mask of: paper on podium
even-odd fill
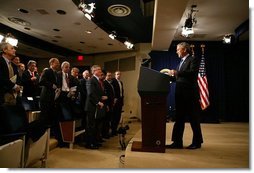
[[[165,69],[167,68],[160,70],[160,73],[168,74],[170,70],[171,69]]]
[[[17,79],[17,75],[14,75],[14,76],[10,78],[11,82],[15,84],[16,84]]]

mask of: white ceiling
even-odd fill
[[[70,0],[45,0],[41,1],[27,0],[10,0],[1,2],[0,11],[0,22],[3,24],[32,36],[68,49],[85,54],[105,53],[119,51],[128,51],[123,43],[109,38],[107,33],[98,27],[97,25],[85,18],[83,13],[77,9],[76,5]],[[191,0],[155,0],[155,5],[152,44],[152,50],[167,50],[173,40],[186,40],[215,41],[221,40],[224,34],[234,33],[234,29],[249,18],[249,2],[246,0]],[[186,17],[190,10],[191,5],[196,4],[199,11],[196,14],[197,22],[194,26],[195,34],[193,38],[187,39],[180,36],[181,28],[184,24]],[[19,45],[18,52],[28,56],[37,57],[45,57],[56,56],[58,52],[53,53],[41,50],[21,43]],[[32,24],[29,26],[24,26],[13,23],[8,20],[9,17],[13,17],[20,18]],[[67,15],[61,15],[56,12],[58,10],[64,10]],[[18,10],[20,8],[28,10],[30,13],[23,13]],[[45,10],[48,14],[42,15],[38,10]],[[87,30],[92,31],[91,35],[86,33]],[[59,33],[53,30],[53,29],[60,29]],[[30,30],[24,29],[25,27],[29,27]],[[56,42],[51,40],[56,40]]]

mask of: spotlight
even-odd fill
[[[82,1],[78,6],[79,10],[81,10],[84,14],[85,12],[85,17],[89,19],[90,20],[94,17],[93,12],[96,7],[95,8],[95,3],[86,4]]]
[[[0,36],[0,44],[4,38],[4,37],[1,33]]]
[[[113,33],[109,34],[109,37],[114,40],[116,37],[116,32],[114,31],[111,32]]]
[[[193,35],[194,33],[194,32],[193,28],[184,27],[183,26],[181,35],[185,37],[189,37]]]
[[[0,35],[0,42],[3,42],[11,44],[13,46],[17,46],[18,42],[18,38],[17,40],[12,34],[8,33],[7,33],[5,37],[2,35]]]
[[[134,45],[128,41],[125,41],[124,44],[126,45],[127,49],[132,49],[132,48]]]
[[[228,34],[224,36],[223,39],[223,43],[226,44],[231,44],[231,43],[233,39],[233,35],[232,34]]]

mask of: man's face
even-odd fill
[[[177,46],[177,48],[176,53],[179,55],[177,56],[181,58],[184,57],[186,54],[186,49],[185,48],[181,46]]]
[[[94,69],[94,75],[98,77],[101,77],[102,73],[102,71],[100,67],[96,67],[98,68]]]
[[[107,73],[106,76],[106,80],[111,81],[112,79],[112,73]]]
[[[116,72],[115,74],[115,78],[119,80],[120,80],[121,74],[120,72]]]
[[[33,63],[29,66],[29,70],[32,72],[35,71],[36,65],[37,64]]]
[[[54,70],[57,70],[58,69],[60,65],[59,60],[55,60],[52,65]]]
[[[65,64],[62,69],[63,72],[65,73],[69,73],[70,69],[70,65],[69,64]]]
[[[3,50],[5,55],[7,55],[7,58],[12,58],[10,60],[16,56],[15,52],[16,53],[15,47],[14,49],[14,46],[13,46],[9,44],[7,44],[7,47]]]

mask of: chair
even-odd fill
[[[73,145],[75,141],[75,137],[85,132],[85,129],[83,129],[76,131],[76,128],[80,126],[81,123],[79,122],[81,121],[80,116],[82,113],[81,109],[78,108],[78,105],[73,105],[61,104],[60,106],[62,117],[61,121],[59,122],[60,128],[61,133],[63,142],[69,143],[69,148],[72,149],[73,149]]]
[[[45,132],[38,140],[34,142],[31,137],[28,139],[26,144],[25,151],[25,167],[29,167],[36,163],[36,162],[41,161],[41,167],[46,168],[47,166],[47,161],[49,150],[50,131],[49,127]]]
[[[24,155],[25,141],[25,137],[22,133],[22,137],[11,141],[4,144],[0,146],[0,168],[22,168],[24,163]],[[9,140],[14,136],[7,136]],[[5,141],[4,140],[1,135],[1,141]]]

